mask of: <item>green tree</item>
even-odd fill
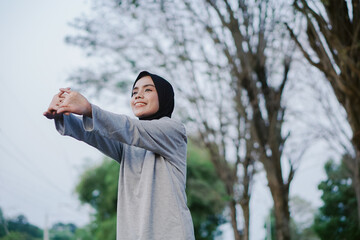
[[[319,213],[316,215],[313,227],[321,239],[331,240],[340,239],[355,240],[360,238],[360,232],[356,208],[357,210],[357,202],[355,192],[352,186],[352,180],[350,176],[350,172],[344,164],[337,165],[332,161],[328,161],[325,165],[325,170],[327,175],[327,179],[321,182],[317,187],[323,192],[321,198],[324,204],[319,210]]]
[[[266,218],[265,222],[264,227],[266,230],[266,234],[264,239],[267,240],[276,240],[275,217],[274,213],[274,209],[272,208],[271,208],[267,217]]]
[[[3,213],[2,209],[0,207],[0,225],[1,223],[0,232],[0,237],[9,234],[8,228],[7,225],[7,221],[4,216]]]
[[[117,188],[119,169],[119,164],[112,160],[105,158],[101,164],[87,169],[82,175],[79,183],[76,188],[79,198],[82,203],[87,203],[95,209],[94,218],[93,222],[88,226],[95,239],[107,239],[111,240],[116,238],[116,218],[117,196]]]
[[[27,233],[15,232],[9,232],[9,234],[5,236],[0,238],[0,240],[39,240],[42,238],[36,238],[32,237],[28,234]]]
[[[188,205],[193,217],[196,239],[201,240],[212,239],[221,233],[216,228],[226,220],[221,216],[227,200],[224,187],[217,177],[214,168],[208,158],[207,153],[194,146],[189,144],[188,156],[187,179],[187,191]],[[112,160],[105,158],[100,165],[87,169],[82,175],[79,183],[76,188],[76,190],[82,203],[89,203],[95,210],[93,222],[88,226],[93,234],[94,239],[115,239],[116,235],[116,218],[117,196],[117,186],[118,180],[119,164]]]
[[[20,215],[12,219],[6,219],[3,215],[3,214],[0,208],[0,225],[1,223],[0,232],[0,239],[3,240],[39,240],[42,238],[43,234],[42,230],[36,226],[29,223],[27,219],[24,215]]]
[[[77,229],[76,225],[75,225],[71,223],[68,224],[60,223],[61,222],[54,224],[50,230],[50,236],[51,240],[71,240],[76,239],[75,237],[75,233]]]
[[[217,227],[225,222],[222,212],[225,207],[227,196],[223,183],[218,178],[214,168],[210,160],[207,151],[194,146],[193,144],[189,144],[187,163],[187,191],[188,205],[192,215],[195,232],[195,238],[198,240],[212,239],[216,236],[221,234],[221,232],[217,231]]]
[[[87,225],[81,228],[77,228],[76,232],[75,233],[75,239],[88,240],[93,240],[95,239],[93,235],[92,236],[91,228],[91,224]]]

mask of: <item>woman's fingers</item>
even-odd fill
[[[62,96],[63,93],[68,93],[68,95],[71,91],[71,88],[67,87],[69,88],[61,88],[59,89]]]
[[[64,114],[66,113],[67,115],[70,113],[67,109],[69,108],[64,108],[64,102],[66,101],[68,94],[72,93],[71,92],[71,88],[60,88],[60,92],[59,92],[56,94],[54,96],[47,110],[42,114],[49,119],[52,119],[60,117]],[[61,107],[62,107],[60,112],[58,112],[60,108]]]
[[[69,108],[64,106],[62,106],[58,108],[56,112],[58,113],[56,114],[62,114],[66,112],[69,112]]]
[[[62,117],[62,114],[59,114],[55,112],[49,113],[51,112],[44,112],[43,114],[46,118],[51,119],[59,118]],[[68,115],[67,113],[66,115]]]
[[[68,115],[72,113],[80,115],[90,115],[91,113],[91,106],[87,99],[79,93],[71,90],[70,88],[59,88],[60,92],[55,95],[47,111],[49,113],[43,114],[48,117],[53,117],[50,115],[54,112],[55,115],[61,115],[63,114]]]
[[[64,105],[66,104],[63,103],[59,105],[56,111],[57,114],[62,114],[69,115],[71,113],[77,113],[75,112],[74,111],[74,106],[73,108],[71,104]]]
[[[42,114],[49,119],[53,119],[57,116],[56,112],[51,112],[47,111]]]

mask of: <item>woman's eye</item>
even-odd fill
[[[149,89],[144,90],[147,92],[151,92],[153,90]]]
[[[136,95],[137,93],[138,92],[133,92],[132,95]]]

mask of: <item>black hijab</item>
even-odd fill
[[[137,81],[143,77],[148,76],[150,76],[153,81],[158,94],[159,108],[159,109],[155,114],[145,117],[138,118],[141,120],[148,120],[159,119],[166,116],[170,118],[174,108],[174,92],[172,87],[170,83],[166,80],[158,75],[152,74],[146,71],[141,71],[143,72],[140,72],[134,83],[132,89],[135,85]]]

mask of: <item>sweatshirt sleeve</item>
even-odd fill
[[[84,142],[96,148],[106,155],[110,157],[119,162],[121,161],[122,149],[122,145],[120,142],[109,139],[101,135],[94,131],[87,131],[84,126],[81,118],[77,117],[72,114],[68,115],[63,115],[63,118],[57,119],[55,121],[55,125],[57,130],[61,135],[70,136],[76,139]]]
[[[185,127],[181,123],[166,117],[156,120],[137,120],[121,114],[116,114],[100,109],[97,105],[92,105],[92,118],[84,117],[84,126],[87,131],[95,132],[103,137],[148,150],[160,155],[169,161],[177,157],[173,155],[180,155],[179,158],[186,160],[186,140],[187,142]]]

